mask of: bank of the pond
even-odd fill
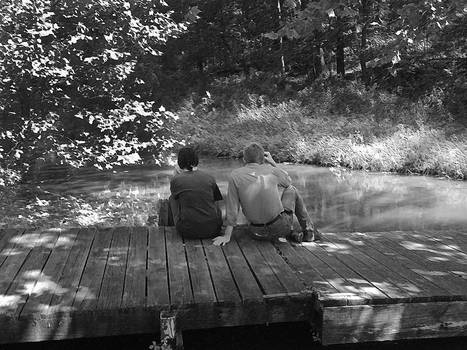
[[[411,173],[440,176],[453,179],[467,179],[467,132],[465,126],[454,121],[446,110],[429,99],[415,102],[384,92],[344,82],[342,86],[335,86],[306,88],[287,97],[275,100],[259,94],[244,93],[242,98],[233,92],[236,100],[225,101],[228,92],[220,90],[213,92],[199,104],[188,101],[179,108],[180,121],[178,125],[179,137],[196,146],[206,155],[238,157],[246,143],[258,141],[279,160],[293,162],[382,172]]]

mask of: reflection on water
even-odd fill
[[[390,230],[467,228],[467,183],[421,176],[406,176],[356,171],[349,171],[345,169],[325,168],[303,165],[279,165],[292,175],[294,184],[302,194],[314,221],[323,232],[340,231],[385,231]],[[67,183],[50,185],[52,190],[74,194],[86,193],[100,196],[107,191],[115,191],[122,187],[131,185],[133,192],[150,193],[158,198],[166,198],[170,192],[169,185],[172,169],[137,168],[101,173],[88,172]],[[231,160],[202,160],[199,167],[214,176],[223,194],[227,193],[227,179],[231,170],[242,165],[241,161]]]

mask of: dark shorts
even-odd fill
[[[290,236],[293,220],[293,216],[285,212],[282,212],[277,220],[273,223],[269,225],[261,226],[254,226],[250,224],[248,232],[252,238],[260,240],[270,240],[274,241],[281,237],[286,237]]]

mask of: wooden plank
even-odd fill
[[[250,268],[241,251],[236,239],[232,239],[229,243],[222,248],[227,261],[243,301],[261,299],[263,298],[263,293]]]
[[[31,294],[21,312],[20,317],[26,316],[32,314],[36,314],[38,315],[47,313],[52,297],[56,294],[64,293],[65,291],[58,283],[69,255],[74,244],[79,231],[79,229],[68,229],[61,232],[45,265],[37,281],[30,294]]]
[[[60,230],[54,229],[42,231],[39,238],[34,247],[27,257],[8,289],[5,300],[2,302],[1,313],[5,312],[12,317],[18,317],[31,293],[58,238]]]
[[[113,233],[113,229],[109,228],[101,229],[96,233],[90,252],[79,284],[78,289],[72,304],[76,310],[91,310],[96,307],[101,287],[105,269],[110,249]]]
[[[353,304],[368,303],[371,297],[361,292],[361,290],[350,281],[343,277],[327,264],[314,255],[304,246],[309,244],[304,244],[300,246],[296,244],[293,248],[298,256],[299,256],[309,264],[332,286],[337,290],[337,293],[333,291],[322,291],[319,296],[321,303],[342,305]]]
[[[363,278],[369,282],[390,298],[396,300],[408,299],[416,294],[404,285],[410,283],[404,279],[401,282],[401,277],[377,262],[369,258],[365,255],[358,251],[353,249],[349,249],[349,245],[331,243],[327,240],[319,244],[323,248],[334,256],[344,264],[359,274]]]
[[[332,248],[335,249],[344,256],[351,256],[367,266],[358,270],[381,290],[387,294],[392,298],[422,298],[426,301],[432,299],[434,290],[438,291],[438,295],[445,295],[446,291],[440,289],[419,275],[417,280],[422,284],[417,285],[410,277],[417,277],[413,272],[407,276],[407,273],[402,273],[406,268],[390,268],[375,257],[379,257],[383,260],[390,266],[394,265],[384,256],[367,245],[362,246],[355,245],[356,241],[352,239],[342,239],[342,237],[349,236],[344,234],[337,235],[328,234],[326,240],[332,243]]]
[[[239,302],[241,298],[228,263],[224,255],[221,247],[215,246],[213,245],[211,240],[203,239],[202,241],[212,279],[218,302]]]
[[[24,229],[4,229],[0,231],[0,268],[3,263],[8,257],[13,250],[16,244],[16,242],[19,238],[25,231]]]
[[[379,235],[378,239],[381,243],[380,250],[385,254],[404,261],[404,264],[415,272],[441,287],[449,291],[453,295],[465,295],[467,290],[466,281],[462,278],[453,274],[446,270],[442,269],[436,269],[435,267],[428,263],[426,259],[422,258],[417,254],[405,248],[392,239],[385,238],[385,235]]]
[[[147,275],[147,306],[158,305],[169,305],[169,291],[168,276],[166,251],[165,232],[163,226],[157,229],[149,228],[148,266]]]
[[[448,232],[444,233],[436,232],[424,232],[427,239],[438,244],[445,251],[449,251],[455,253],[456,251],[460,258],[459,264],[456,267],[455,265],[450,267],[450,271],[454,274],[459,276],[467,280],[467,241],[463,242],[459,241],[459,236],[464,236],[463,234],[456,232]]]
[[[49,314],[42,318],[32,318],[4,319],[0,314],[0,344],[5,343],[58,340],[65,339],[144,334],[153,333],[159,329],[159,314],[162,310],[160,306],[154,307],[137,308],[129,310],[117,309],[108,310],[104,309],[84,312],[62,313]],[[304,298],[289,297],[285,298],[262,300],[256,300],[238,303],[195,304],[185,305],[176,310],[182,330],[237,326],[254,325],[282,322],[303,322],[309,320],[312,304],[311,297]]]
[[[457,275],[456,271],[467,273],[467,254],[451,247],[445,244],[441,241],[433,240],[424,232],[402,233],[398,232],[397,234],[401,236],[399,244],[425,258],[434,266],[438,266],[439,269],[445,269]],[[461,272],[460,277],[463,277]]]
[[[25,232],[22,236],[16,235],[10,238],[8,248],[1,253],[5,255],[5,261],[0,268],[0,296],[6,295],[13,281],[20,271],[22,266],[31,250],[40,243],[40,240],[42,233],[41,231],[30,231]],[[13,299],[21,299],[18,295]],[[14,308],[14,303],[9,306]],[[15,301],[10,298],[6,298],[9,299]]]
[[[305,291],[305,284],[298,278],[296,270],[295,272],[280,255],[279,252],[274,245],[270,242],[266,241],[267,242],[254,241],[255,245],[282,285],[288,294],[301,293]],[[287,243],[281,243],[284,244],[289,244]]]
[[[341,276],[345,276],[346,282],[344,282],[345,287],[343,291],[354,293],[369,301],[375,302],[376,301],[381,302],[387,300],[388,296],[382,292],[354,270],[342,262],[332,253],[325,251],[322,247],[314,243],[304,245],[308,251],[309,251],[333,269]],[[339,284],[339,278],[335,283]]]
[[[167,255],[169,278],[170,304],[175,305],[188,304],[193,302],[193,297],[187,260],[183,242],[181,236],[177,234],[175,228],[165,227],[167,251]]]
[[[197,240],[184,240],[185,249],[186,251],[189,271],[194,298],[194,303],[211,303],[216,302],[216,298],[213,285],[208,267],[201,240],[195,239]]]
[[[326,235],[326,239],[332,242],[350,244],[353,248],[370,257],[381,264],[402,276],[407,280],[412,282],[416,287],[418,292],[417,296],[424,297],[432,297],[437,300],[446,298],[450,293],[446,290],[440,287],[419,275],[407,267],[397,259],[390,258],[377,250],[378,244],[377,240],[366,239],[366,236],[358,236],[350,234],[336,234],[328,233]]]
[[[309,290],[315,290],[321,293],[338,293],[338,290],[333,286],[305,259],[301,256],[297,252],[290,243],[284,243],[282,244],[277,244],[276,247],[280,250],[281,254],[297,273],[299,277],[305,285],[305,288]]]
[[[96,233],[96,229],[90,228],[82,228],[79,232],[63,270],[63,273],[58,281],[58,285],[62,288],[63,293],[55,294],[52,297],[48,312],[60,312],[72,310],[72,305],[76,295],[89,253]]]
[[[268,264],[258,249],[254,241],[246,235],[243,236],[238,238],[237,241],[241,250],[251,269],[256,279],[259,283],[265,295],[287,295],[287,290],[280,282],[274,272]],[[261,242],[265,244],[269,242]]]
[[[148,234],[148,229],[144,227],[136,227],[131,229],[130,238],[130,244],[127,268],[125,276],[125,280],[122,307],[126,308],[146,305],[146,266],[147,256]]]
[[[437,231],[427,230],[422,232],[428,239],[432,241],[437,242],[444,244],[450,248],[467,254],[467,242],[465,236],[462,232],[456,231]]]
[[[324,308],[323,314],[322,341],[323,345],[377,341],[391,341],[401,339],[439,338],[444,337],[467,336],[467,302],[463,301],[451,302],[410,303],[400,304],[378,305],[367,305]]]
[[[97,309],[111,309],[119,307],[122,302],[128,254],[130,233],[128,227],[118,227],[114,231],[109,253],[103,279],[100,293],[97,304]]]

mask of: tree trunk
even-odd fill
[[[359,10],[362,23],[361,32],[360,48],[359,53],[359,58],[361,69],[362,79],[366,86],[369,82],[368,71],[366,65],[367,59],[366,54],[367,46],[368,16],[368,12],[369,0],[361,0],[361,6]]]
[[[341,18],[338,16],[336,17],[337,23],[337,34],[336,55],[336,62],[337,74],[342,77],[346,76],[345,75],[344,46],[343,26]]]
[[[280,55],[281,71],[283,75],[285,72],[285,63],[283,49],[283,38],[284,37],[280,36]],[[280,0],[277,0],[278,15],[279,23],[279,27],[280,29],[282,18],[282,8]]]

